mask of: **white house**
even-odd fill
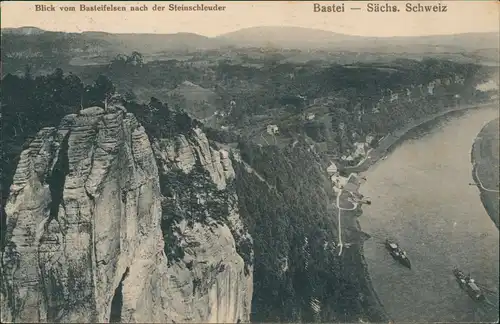
[[[315,118],[315,114],[313,113],[309,113],[306,115],[306,119],[309,120],[313,120]]]
[[[342,155],[341,158],[341,160],[346,161],[351,161],[355,159],[350,155],[348,156],[345,155]]]
[[[340,176],[341,175],[332,175],[331,178],[330,178],[334,186],[334,190],[335,188],[339,189],[343,188],[347,183],[348,182],[348,178]]]
[[[332,162],[330,166],[327,169],[327,173],[330,175],[332,175],[338,172],[338,169],[336,165]]]
[[[490,81],[479,84],[474,88],[477,90],[484,91],[484,92],[488,91],[497,90],[499,89],[499,87],[498,83],[492,80],[488,80]]]
[[[267,125],[267,133],[271,135],[274,135],[279,133],[279,130],[277,125]]]
[[[434,93],[435,84],[434,82],[430,82],[427,87],[428,94],[433,95]]]
[[[365,149],[367,144],[365,143],[359,142],[355,142],[357,143],[354,143],[355,148],[355,152],[353,153],[354,157],[363,156],[367,155],[366,154],[366,150]]]

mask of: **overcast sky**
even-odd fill
[[[405,13],[405,2],[394,1],[402,10],[398,13],[366,13],[366,2],[345,2],[346,13],[313,13],[313,2],[306,1],[300,2],[276,1],[244,2],[221,1],[217,2],[112,2],[55,2],[43,1],[38,2],[24,1],[20,2],[10,1],[1,3],[1,28],[28,26],[35,26],[46,30],[71,32],[92,31],[102,31],[114,33],[166,33],[189,32],[209,36],[214,36],[248,27],[286,25],[321,29],[345,34],[369,36],[406,36],[476,32],[499,31],[500,5],[497,1],[471,1],[459,0],[438,2],[422,1],[422,5],[438,4],[447,5],[447,12],[435,13]],[[150,10],[146,12],[61,12],[57,7],[55,12],[35,12],[35,3],[62,7],[66,5],[77,6],[81,3],[90,5],[109,4],[130,6],[136,4],[146,4],[151,8],[156,3],[165,5],[172,4],[192,5],[198,3],[225,5],[227,10],[218,12],[154,12]],[[349,6],[362,7],[362,11],[350,11]],[[325,5],[333,2],[319,2]]]

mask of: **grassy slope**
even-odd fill
[[[202,120],[211,117],[215,113],[216,109],[215,104],[216,104],[217,94],[212,91],[212,90],[204,88],[188,81],[184,81],[173,90],[170,93],[174,95],[179,95],[185,98],[186,102],[186,106],[185,110],[196,118]]]

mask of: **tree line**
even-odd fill
[[[34,77],[28,67],[23,76],[18,76],[7,74],[3,79],[0,87],[1,101],[0,129],[2,137],[1,149],[2,159],[0,163],[1,181],[0,180],[2,198],[0,219],[2,231],[6,229],[5,223],[6,219],[3,209],[9,194],[11,185],[20,154],[26,145],[42,127],[57,127],[62,119],[66,114],[78,113],[81,109],[93,106],[105,108],[110,101],[118,101],[135,114],[138,119],[146,129],[149,135],[156,137],[171,137],[176,134],[188,132],[192,127],[200,124],[182,111],[182,100],[178,99],[171,104],[173,111],[169,110],[169,105],[153,97],[148,104],[140,104],[124,96],[117,95],[115,86],[107,76],[99,75],[91,84],[84,84],[78,76],[72,73],[66,74],[59,68],[50,74]]]

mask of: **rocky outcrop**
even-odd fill
[[[228,182],[234,179],[235,173],[229,156],[229,152],[225,150],[219,150],[210,145],[206,135],[202,132],[200,128],[196,128],[188,135],[181,134],[173,140],[164,139],[157,143],[155,152],[157,152],[165,167],[164,171],[167,172],[171,169],[175,169],[182,170],[185,174],[189,174],[195,167],[198,163],[204,169],[205,169],[213,182],[219,190],[225,189]]]
[[[182,261],[174,264],[169,270],[170,276],[177,278],[169,285],[169,291],[176,292],[183,296],[183,302],[172,298],[172,305],[179,305],[179,309],[172,309],[172,314],[177,314],[174,320],[178,322],[197,321],[224,322],[249,321],[250,317],[253,275],[251,261],[253,257],[252,246],[252,239],[242,224],[238,209],[237,197],[232,186],[235,174],[228,152],[212,146],[205,135],[198,127],[187,134],[179,135],[173,139],[162,139],[153,144],[160,168],[160,178],[168,179],[162,182],[164,232],[175,236],[176,240],[167,245],[166,249],[180,252]],[[168,255],[175,259],[175,255]]]
[[[173,262],[167,262],[162,223],[168,211],[162,211],[162,196],[158,170],[150,140],[133,115],[121,109],[92,107],[64,118],[59,127],[42,129],[21,155],[5,210],[7,217],[7,243],[2,258],[2,288],[1,293],[2,321],[27,322],[224,322],[248,321],[249,317],[252,288],[251,274],[245,274],[243,261],[236,250],[236,244],[232,234],[239,227],[236,196],[227,200],[226,208],[233,216],[228,218],[228,222],[209,225],[181,220],[175,225],[184,241],[185,257]],[[230,176],[232,168],[224,171],[224,162],[205,154],[207,168],[220,189]],[[189,142],[197,153],[206,154],[204,144]],[[173,156],[181,165],[189,165],[189,160],[176,152]],[[167,172],[163,164],[161,173]],[[211,209],[205,206],[206,214]]]

